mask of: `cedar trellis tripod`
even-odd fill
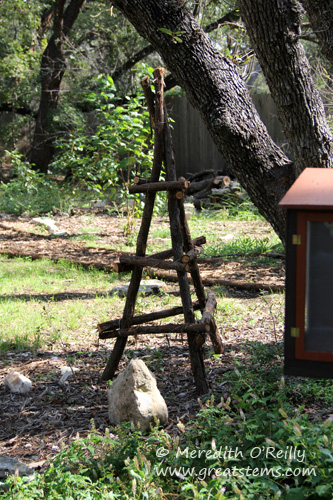
[[[123,353],[129,335],[185,332],[187,336],[192,371],[198,394],[208,393],[208,386],[205,375],[202,346],[208,332],[216,353],[222,354],[223,350],[222,340],[213,316],[216,305],[216,300],[213,292],[209,292],[206,297],[196,258],[203,248],[199,247],[207,241],[203,236],[192,241],[186,218],[184,207],[184,194],[190,183],[184,179],[177,180],[171,134],[164,102],[164,68],[157,68],[154,72],[155,95],[151,90],[148,76],[141,80],[155,134],[154,139],[154,159],[150,179],[134,178],[134,185],[129,187],[129,193],[145,193],[146,196],[141,225],[137,240],[135,256],[120,256],[120,262],[123,267],[132,270],[132,274],[122,318],[98,325],[100,338],[117,338],[116,342],[101,379],[107,380],[113,377]],[[151,267],[177,270],[182,306],[138,316],[134,315],[136,300],[144,267]],[[146,247],[157,191],[167,191],[172,248],[146,257]],[[173,323],[147,326],[148,322],[181,314],[184,316],[184,324]],[[191,275],[198,301],[192,304],[188,274]],[[163,162],[166,174],[166,182],[159,181]],[[194,311],[200,309],[202,316],[200,321],[196,321]]]

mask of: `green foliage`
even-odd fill
[[[152,149],[150,145],[150,136],[149,117],[142,104],[143,97],[139,95],[134,98],[126,98],[125,104],[117,105],[114,84],[110,76],[101,75],[98,80],[100,89],[98,93],[90,93],[86,98],[94,108],[97,122],[95,132],[89,136],[83,128],[57,142],[58,153],[51,167],[59,171],[71,172],[74,182],[83,185],[100,193],[105,192],[114,197],[114,188],[120,186],[124,188],[129,184],[135,174],[144,175],[147,169],[151,169],[152,157]]]
[[[253,220],[262,219],[262,217],[259,213],[257,208],[251,201],[248,195],[240,187],[239,190],[232,191],[226,195],[223,201],[223,205],[227,211],[229,219],[233,219],[245,221],[248,220]]]
[[[296,403],[313,402],[315,401],[318,404],[325,405],[325,407],[333,406],[333,386],[331,380],[308,379],[307,383],[305,385],[303,380],[295,378],[293,385],[289,387],[289,396],[292,401]]]
[[[111,436],[108,431],[104,437],[94,431],[85,439],[74,442],[70,447],[59,454],[45,473],[27,485],[17,478],[7,480],[10,490],[3,498],[29,499],[34,498],[58,499],[63,498],[114,498],[137,499],[171,498],[175,496],[180,499],[260,499],[297,498],[330,499],[333,492],[330,476],[332,472],[332,426],[328,421],[321,424],[311,424],[305,416],[285,406],[279,407],[279,402],[272,408],[266,409],[262,400],[248,395],[234,406],[229,399],[215,404],[213,398],[204,405],[196,420],[186,427],[181,441],[171,438],[163,431],[154,430],[148,438],[143,438],[139,432],[124,425],[116,429],[119,436]]]
[[[169,36],[171,40],[174,44],[181,43],[182,43],[182,41],[181,37],[184,32],[185,31],[178,31],[180,30],[172,31],[171,30],[164,28],[159,28],[159,31]]]
[[[200,217],[200,215],[205,218],[209,217],[212,219],[234,220],[241,221],[264,220],[264,218],[260,215],[256,206],[251,201],[246,192],[239,187],[239,188],[233,190],[226,194],[220,202],[214,203],[211,204],[211,209],[205,209],[199,212],[196,217]]]
[[[84,439],[76,441],[54,459],[45,473],[27,485],[17,478],[12,478],[7,481],[9,492],[4,494],[4,499],[14,498],[20,499],[43,498],[50,499],[71,498],[174,499],[221,499],[253,500],[294,499],[331,500],[333,492],[332,476],[333,470],[333,425],[330,419],[323,421],[311,421],[301,408],[295,408],[288,401],[290,383],[281,376],[281,344],[248,343],[245,348],[251,354],[251,362],[247,365],[239,365],[224,377],[231,390],[230,395],[212,396],[204,403],[200,402],[201,409],[194,421],[178,424],[181,437],[172,437],[155,426],[148,436],[142,436],[138,430],[128,424],[124,424],[101,435],[92,427],[92,432]]]
[[[40,16],[45,3],[35,0],[28,2],[21,0],[6,0],[0,3],[0,18],[7,21],[0,24],[0,102],[6,102],[19,105],[26,104],[30,104],[29,99],[35,95],[36,87],[32,82],[32,77],[36,78],[36,74],[38,74],[41,54],[40,47],[37,46],[38,31],[40,24]]]
[[[29,2],[22,0],[5,0],[0,3],[0,59],[0,105],[4,103],[6,111],[2,112],[0,127],[1,150],[15,148],[16,141],[22,138],[22,131],[29,124],[34,120],[32,115],[19,116],[10,110],[22,107],[29,109],[32,102],[38,102],[39,95],[38,78],[41,57],[42,53],[38,38],[38,32],[40,25],[40,18],[44,3],[37,0]]]
[[[14,177],[8,184],[0,183],[0,210],[12,214],[20,214],[35,215],[52,211],[53,207],[59,208],[63,210],[68,208],[74,192],[69,192],[68,188],[60,188],[54,180],[48,176],[32,169],[28,162],[22,160],[22,156],[16,152],[6,152],[7,159],[11,159],[13,169]]]
[[[122,96],[135,93],[137,88],[140,84],[140,74],[136,74],[136,69],[141,65],[142,61],[138,62],[131,70],[117,76],[117,71],[121,69],[124,64],[139,51],[146,46],[146,41],[134,30],[132,26],[117,9],[113,9],[106,0],[94,0],[94,2],[86,2],[79,15],[71,33],[71,42],[66,47],[68,66],[64,79],[67,91],[63,96],[76,103],[80,108],[84,102],[87,92],[96,91],[98,75],[102,73],[115,75],[118,92]],[[144,59],[144,62],[154,66],[158,64],[158,58],[153,54]]]

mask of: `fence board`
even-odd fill
[[[178,176],[185,176],[189,173],[194,173],[206,169],[224,170],[227,169],[227,164],[221,153],[218,150],[210,136],[205,125],[202,120],[198,111],[196,111],[185,97],[172,97],[166,99],[169,115],[175,120],[172,133],[176,157],[177,173]],[[256,94],[252,96],[255,105],[263,121],[266,125],[270,134],[276,143],[283,147],[287,154],[290,155],[289,146],[283,133],[281,125],[278,119],[275,105],[273,100],[269,94]]]

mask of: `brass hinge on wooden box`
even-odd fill
[[[295,245],[300,245],[301,243],[301,235],[295,234],[293,234],[292,237],[292,244]]]
[[[300,334],[300,329],[298,328],[292,327],[291,330],[291,336],[295,338],[299,338]]]

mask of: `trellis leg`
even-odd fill
[[[194,287],[202,310],[205,308],[206,302],[206,298],[204,288],[197,263],[195,259],[189,262],[190,268],[190,272],[193,282]],[[193,245],[185,214],[183,199],[179,199],[181,200],[177,200],[179,210],[180,218],[180,226],[184,243],[184,249],[185,253],[186,253],[193,248]]]
[[[196,259],[189,262],[190,268],[190,272],[196,292],[202,312],[207,305],[207,301],[199,270],[199,269]],[[185,252],[189,251],[193,246],[186,218],[184,207],[183,199],[177,200],[180,214],[181,227],[184,243]],[[212,317],[210,323],[210,328],[209,333],[214,349],[215,354],[221,354],[224,352],[224,348],[221,336],[218,329],[216,322],[213,316],[213,310],[212,313]],[[216,306],[216,299],[215,301],[215,308]],[[214,295],[213,292],[210,293]]]
[[[187,337],[192,371],[195,381],[197,391],[200,395],[208,393],[208,385],[206,380],[202,347],[196,343],[196,337],[192,334],[187,333]],[[174,251],[174,260],[182,259],[183,251],[183,240],[180,221],[180,213],[176,197],[174,193],[168,192],[168,206],[170,222],[170,227],[173,251]],[[183,306],[185,322],[190,323],[195,322],[195,318],[188,279],[186,272],[178,271],[177,273],[179,284],[181,298]],[[168,181],[176,180],[176,173],[174,155],[171,134],[168,124],[166,123],[164,129],[165,158],[166,176]]]
[[[163,90],[165,69],[158,68],[154,70],[155,87],[156,91],[155,96],[155,126],[154,149],[154,159],[150,182],[157,182],[159,179],[163,158],[164,142],[164,105]],[[139,266],[135,266],[132,274],[122,318],[120,324],[120,329],[127,329],[131,326],[135,308],[135,304],[142,276],[143,267]],[[147,242],[153,211],[156,193],[150,191],[146,196],[141,225],[137,241],[136,252],[137,256],[145,256]],[[102,380],[108,380],[112,378],[118,366],[127,342],[127,337],[118,338],[102,375]]]
[[[192,371],[194,378],[198,394],[206,394],[208,391],[208,385],[206,380],[202,347],[196,344],[196,337],[192,334],[187,334]],[[180,259],[183,253],[182,242],[179,220],[179,212],[176,199],[170,193],[168,197],[168,202],[172,243],[174,250],[174,256],[175,260]],[[177,273],[179,284],[180,292],[184,313],[184,318],[186,323],[194,323],[195,319],[188,278],[186,272],[178,271]]]
[[[130,284],[128,290],[126,302],[124,310],[123,317],[120,321],[120,328],[130,328],[134,312],[137,293],[139,288],[142,275],[142,267],[135,267],[132,273]],[[127,342],[127,337],[119,337],[116,341],[110,357],[102,375],[102,380],[107,380],[112,379],[118,366]],[[126,312],[127,318],[125,315]]]

